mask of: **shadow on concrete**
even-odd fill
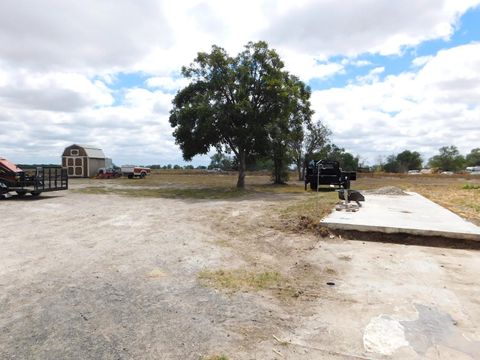
[[[349,240],[371,242],[391,243],[396,244],[418,246],[423,246],[441,248],[476,250],[480,250],[480,241],[434,236],[423,236],[401,233],[392,234],[377,232],[365,232],[345,230],[331,230],[335,235],[340,236],[345,240]]]

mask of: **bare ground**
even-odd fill
[[[480,357],[480,296],[478,251],[472,250],[348,240],[338,236],[322,238],[311,234],[296,233],[283,227],[278,209],[295,201],[293,195],[274,195],[256,194],[228,200],[189,200],[125,197],[114,195],[88,195],[70,191],[35,199],[0,201],[0,359],[197,359],[223,353],[231,359],[317,359],[384,358],[407,359],[475,359]],[[234,291],[202,282],[198,273],[218,270],[258,273],[271,271],[279,274],[278,282],[266,288],[241,288]],[[400,346],[391,343],[382,324],[403,324],[407,343]],[[431,328],[447,329],[441,337]]]

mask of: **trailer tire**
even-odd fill
[[[131,179],[135,176],[132,174],[128,174],[127,178],[128,176],[128,179]]]
[[[27,191],[25,190],[17,190],[16,192],[19,197],[22,197],[26,195],[27,193]]]
[[[140,177],[141,179],[145,178],[146,174],[147,173],[143,172],[140,174]]]
[[[38,197],[41,193],[41,192],[36,191],[32,191],[30,194],[34,197]]]
[[[317,191],[318,187],[318,186],[316,182],[310,182],[310,187],[312,191]]]
[[[1,181],[0,182],[0,195],[2,195],[8,193],[9,191],[8,185],[5,182]]]

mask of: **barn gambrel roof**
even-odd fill
[[[84,149],[88,157],[93,158],[104,159],[105,157],[105,155],[102,149],[98,147],[89,145],[73,144]]]

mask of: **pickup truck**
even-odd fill
[[[60,166],[40,166],[27,169],[22,169],[6,159],[0,157],[0,196],[4,196],[9,193],[15,191],[19,196],[23,196],[29,193],[33,196],[37,196],[44,192],[64,190],[68,190],[68,178],[67,171]]]
[[[123,176],[127,176],[129,179],[136,178],[136,177],[143,178],[150,174],[151,170],[151,168],[132,165],[124,165],[122,166],[121,167],[121,172]]]
[[[307,189],[307,185],[310,184],[311,190],[317,191],[320,184],[321,185],[339,186],[344,189],[350,189],[350,181],[356,180],[356,171],[343,171],[340,167],[339,162],[334,160],[313,160],[308,163],[305,179],[305,190]]]

